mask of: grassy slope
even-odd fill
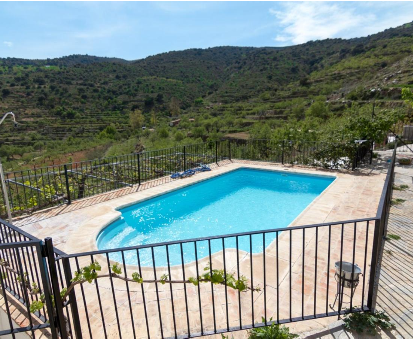
[[[140,108],[144,113],[147,125],[151,125],[151,111],[156,112],[157,126],[168,123],[171,114],[170,103],[172,98],[178,98],[184,119],[183,124],[169,131],[171,144],[178,127],[185,134],[209,120],[214,127],[204,129],[206,135],[218,132],[217,136],[229,133],[248,132],[258,119],[264,118],[274,126],[278,126],[290,116],[295,106],[300,105],[307,107],[316,96],[322,95],[331,102],[331,108],[338,112],[344,108],[343,99],[366,101],[372,99],[379,101],[397,103],[400,98],[400,87],[411,84],[413,77],[411,59],[413,43],[413,25],[407,24],[368,37],[348,40],[338,39],[328,39],[285,48],[256,48],[222,47],[165,53],[131,62],[120,59],[77,55],[48,60],[0,59],[0,112],[15,111],[22,123],[18,130],[12,129],[10,125],[3,125],[0,137],[0,152],[11,143],[20,146],[16,153],[22,153],[26,159],[20,160],[21,155],[9,155],[10,167],[22,166],[25,162],[38,163],[34,157],[42,161],[47,155],[49,160],[59,154],[89,149],[102,145],[100,154],[96,152],[86,156],[100,156],[114,142],[96,139],[97,134],[112,123],[118,131],[117,140],[127,140],[133,133],[129,128],[128,111]],[[148,136],[143,140],[147,147],[167,146],[168,141],[156,141],[156,136]],[[131,149],[131,142],[125,142],[126,148],[111,148],[109,153]],[[194,99],[202,97],[204,102],[194,106]],[[196,118],[195,122],[184,121],[188,117]],[[372,87],[382,91],[371,92]]]

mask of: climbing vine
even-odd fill
[[[103,278],[112,278],[140,284],[147,283],[158,283],[162,284],[187,283],[197,286],[201,283],[205,283],[209,282],[216,285],[223,285],[232,288],[241,292],[245,292],[250,290],[257,291],[261,290],[259,286],[255,287],[248,286],[248,281],[246,277],[241,275],[239,279],[236,279],[234,273],[227,272],[221,269],[211,269],[209,264],[204,268],[204,272],[197,277],[190,277],[186,280],[173,280],[166,274],[161,275],[159,279],[146,280],[137,272],[132,273],[131,278],[122,274],[122,269],[120,263],[115,263],[111,266],[108,274],[100,274],[102,267],[97,261],[93,261],[90,265],[86,266],[75,272],[71,283],[68,287],[61,290],[60,296],[64,304],[67,304],[67,298],[72,290],[78,285],[85,283],[91,283],[95,280]],[[25,288],[33,295],[40,295],[38,301],[33,301],[30,306],[30,311],[33,313],[39,311],[44,307],[45,297],[41,292],[36,283],[29,283],[29,279],[26,272],[23,281],[19,275],[16,280],[22,285],[24,281]],[[0,265],[6,269],[17,274],[19,273],[8,265],[7,261],[0,260]],[[53,295],[52,302],[54,306]]]

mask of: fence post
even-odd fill
[[[64,166],[65,180],[67,196],[68,204],[71,204],[70,187],[69,186],[68,173],[67,166],[65,163]]]
[[[184,144],[183,149],[184,164],[184,171],[186,171],[186,147]]]
[[[81,328],[77,303],[75,290],[73,288],[72,290],[69,294],[69,304],[71,308],[72,317],[73,325],[75,332],[76,338],[78,339],[82,339],[82,333]],[[64,257],[62,260],[63,261],[63,265],[64,273],[66,281],[66,287],[69,287],[71,283],[72,277],[72,275],[69,258]]]
[[[218,163],[218,141],[216,141],[215,144],[215,161],[217,165]]]
[[[356,150],[353,157],[352,167],[352,171],[354,171],[356,169],[357,165],[358,154],[359,150],[359,145],[358,147],[357,145]]]
[[[54,298],[57,320],[57,325],[60,334],[60,338],[64,339],[68,339],[68,335],[66,325],[66,323],[63,312],[63,305],[62,300],[60,294],[60,289],[58,280],[58,276],[56,268],[56,264],[52,240],[50,237],[45,239],[45,244],[46,256],[48,260],[49,268],[50,279]]]
[[[369,163],[371,166],[373,157],[374,149],[374,141],[372,141],[370,145],[370,158]]]
[[[138,152],[137,156],[138,170],[138,183],[139,185],[141,184],[141,180],[140,165],[140,155]]]
[[[232,140],[228,139],[228,157],[230,161],[231,159],[231,141]]]
[[[380,218],[375,221],[375,226],[373,244],[372,254],[370,275],[369,280],[369,287],[368,294],[367,305],[370,311],[374,312],[376,307],[376,303],[378,287],[378,281],[380,273],[380,267],[382,251],[383,237],[383,214]]]
[[[4,200],[4,204],[5,204],[8,217],[9,223],[12,223],[12,215],[10,207],[10,203],[9,200],[7,187],[5,182],[5,178],[2,165],[0,159],[0,178],[2,189],[3,196]]]
[[[282,164],[284,164],[284,154],[285,140],[283,140],[282,143]]]

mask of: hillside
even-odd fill
[[[413,25],[409,23],[368,37],[352,39],[330,39],[282,48],[221,47],[169,52],[134,61],[111,58],[77,55],[45,60],[29,60],[13,58],[0,59],[0,112],[14,111],[20,124],[17,130],[12,128],[12,124],[3,124],[0,139],[0,155],[10,169],[70,160],[68,155],[81,151],[80,159],[132,151],[140,134],[145,149],[192,141],[198,138],[220,138],[229,134],[243,133],[247,135],[264,119],[273,129],[281,126],[286,119],[304,119],[306,111],[315,100],[324,101],[328,110],[338,115],[348,107],[348,101],[364,103],[374,99],[381,107],[399,107],[403,105],[400,99],[401,87],[413,87],[412,49],[413,45]],[[144,117],[143,125],[156,128],[154,133],[146,130],[144,134],[131,128],[129,112],[141,109]],[[179,114],[183,121],[173,129],[165,126]],[[163,130],[167,133],[161,136],[157,133]],[[178,130],[182,136],[176,137]]]

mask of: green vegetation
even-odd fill
[[[394,240],[400,240],[401,238],[401,236],[393,234],[387,234],[386,237],[387,239]]]
[[[248,338],[251,339],[293,339],[299,336],[296,334],[290,333],[289,328],[285,326],[281,326],[272,322],[272,318],[268,321],[269,325],[262,327],[251,329],[248,333]],[[267,324],[266,320],[263,317],[261,322]]]
[[[412,159],[410,158],[399,158],[398,161],[400,165],[411,165],[412,163]]]
[[[14,111],[20,124],[16,131],[9,121],[1,126],[0,154],[6,170],[24,169],[67,162],[194,143],[236,136],[259,138],[341,142],[346,143],[355,139],[369,138],[380,141],[393,122],[401,119],[412,106],[413,98],[410,70],[413,41],[413,25],[403,25],[368,37],[348,40],[330,39],[282,48],[221,47],[164,53],[135,61],[77,55],[45,60],[29,60],[14,58],[0,58],[0,112]],[[372,106],[371,101],[375,101],[376,118],[371,118]],[[336,154],[333,159],[347,156]]]
[[[409,186],[405,184],[404,184],[397,186],[398,185],[393,185],[393,188],[394,190],[403,191],[409,188]]]
[[[262,318],[262,323],[269,324],[269,325],[252,329],[248,331],[248,339],[291,339],[298,338],[297,334],[290,333],[289,328],[285,326],[281,326],[272,322],[272,317],[267,323],[265,319],[266,318]],[[229,339],[229,337],[221,334],[221,339]],[[232,335],[232,339],[234,338]]]
[[[354,331],[360,333],[366,332],[371,335],[375,335],[377,332],[377,328],[382,329],[390,329],[394,327],[394,324],[390,322],[390,319],[386,313],[382,311],[377,311],[373,313],[369,312],[353,313],[349,314],[343,319],[345,328],[351,331]]]
[[[91,283],[97,279],[109,277],[139,284],[156,282],[163,285],[167,283],[191,283],[196,286],[202,283],[209,283],[223,285],[232,288],[241,292],[246,292],[250,290],[260,291],[260,287],[249,287],[246,278],[243,276],[236,280],[234,274],[223,270],[212,269],[209,265],[204,268],[204,273],[198,277],[190,277],[186,280],[171,280],[167,274],[163,274],[158,280],[145,280],[138,272],[133,272],[130,278],[122,274],[122,268],[121,264],[117,263],[112,264],[107,274],[100,274],[102,267],[96,260],[89,265],[82,268],[78,271],[75,271],[74,276],[69,287],[64,288],[60,291],[60,295],[64,303],[76,285],[87,283]],[[31,302],[30,311],[33,313],[43,309],[45,302],[45,296],[40,291],[35,283],[30,284],[26,272],[23,280],[17,275],[17,280],[21,285],[25,284],[30,294],[35,295],[40,294],[40,300]],[[7,261],[0,259],[0,266],[5,270],[16,273],[18,272],[10,267]]]
[[[405,199],[397,198],[396,199],[392,199],[391,201],[391,205],[399,205],[405,202],[406,201]]]

